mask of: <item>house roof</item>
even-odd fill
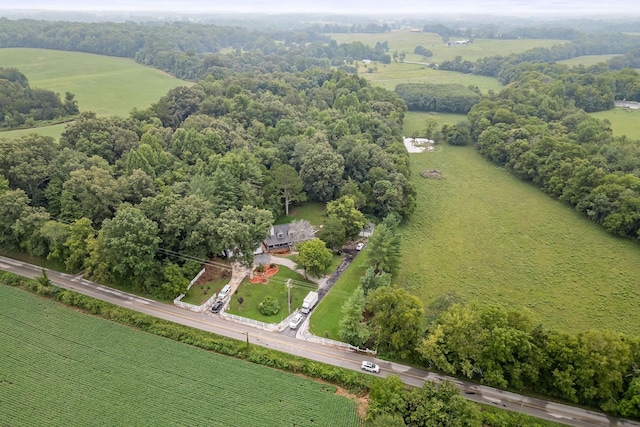
[[[281,245],[285,243],[292,243],[292,238],[289,234],[289,224],[280,224],[272,226],[269,234],[265,240],[266,246],[271,247]]]

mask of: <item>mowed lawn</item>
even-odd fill
[[[546,195],[536,188],[518,180],[481,157],[473,147],[456,147],[442,145],[434,152],[411,155],[412,180],[418,188],[417,210],[407,225],[402,228],[402,266],[397,282],[419,296],[426,305],[445,292],[455,292],[468,300],[477,300],[483,304],[496,303],[515,308],[528,307],[537,321],[548,327],[574,332],[595,328],[640,334],[640,289],[637,284],[640,273],[640,245],[611,236],[599,226],[583,218],[579,213]],[[426,169],[440,169],[445,177],[441,180],[426,180],[419,175]]]
[[[209,352],[74,311],[66,307],[15,288],[0,285],[0,420],[0,424],[10,426],[72,426],[86,425],[121,426],[286,426],[359,426],[355,401],[335,394],[335,387],[295,375]]]
[[[192,83],[178,79],[162,71],[138,64],[130,59],[105,56],[83,53],[38,49],[16,48],[0,49],[0,64],[4,67],[16,67],[29,79],[30,86],[55,91],[63,97],[66,91],[74,94],[81,112],[92,111],[101,116],[127,116],[133,108],[144,109],[156,102],[172,88],[182,85],[192,85]],[[43,133],[53,136],[59,136],[65,125],[57,125],[43,129]],[[21,130],[0,133],[0,137],[16,137],[30,131]]]

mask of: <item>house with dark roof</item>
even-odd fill
[[[314,237],[315,230],[311,233],[304,233],[304,235],[296,235],[302,231],[297,231],[289,224],[279,224],[277,225],[273,225],[270,230],[268,235],[263,244],[265,251],[270,253],[277,252],[286,252],[291,251],[297,242],[308,240]]]

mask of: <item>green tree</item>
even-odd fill
[[[129,284],[135,289],[142,290],[151,293],[152,289],[152,283],[149,279],[154,276],[155,256],[160,240],[158,236],[158,225],[147,218],[140,209],[129,206],[125,206],[118,211],[113,219],[109,219],[104,221],[99,237],[101,241],[100,262],[108,267],[114,280],[120,284]]]
[[[376,274],[383,273],[387,273],[394,277],[400,266],[400,237],[395,231],[384,224],[380,224],[375,229],[373,234],[369,239],[369,249],[368,253],[369,261],[369,265],[373,267]]]
[[[390,375],[383,379],[379,379],[373,382],[370,387],[369,398],[369,408],[367,414],[367,420],[372,420],[385,415],[389,415],[393,416],[397,415],[404,417],[406,409],[406,386],[398,375]]]
[[[70,178],[64,183],[61,201],[61,209],[63,218],[73,220],[85,217],[91,219],[94,224],[99,224],[106,219],[111,217],[124,198],[120,187],[109,171],[92,165],[89,170],[81,169],[75,170],[70,173]]]
[[[391,285],[391,276],[384,272],[376,273],[374,267],[368,267],[365,273],[360,279],[360,284],[362,288],[365,295],[374,290],[378,288],[383,286],[387,286]]]
[[[277,314],[280,310],[280,304],[277,298],[268,294],[259,304],[258,309],[263,315],[267,316],[271,316]]]
[[[623,398],[619,404],[619,411],[622,416],[636,418],[640,416],[640,378],[636,376],[630,383],[628,388],[624,394]]]
[[[285,215],[289,216],[289,205],[293,202],[301,202],[306,200],[306,196],[303,190],[303,181],[292,166],[285,164],[281,164],[272,170],[274,184],[284,202],[285,210]]]
[[[345,229],[342,221],[336,215],[329,215],[324,221],[323,227],[319,231],[317,235],[321,240],[325,242],[328,247],[334,249],[341,248],[346,238]]]
[[[363,314],[365,306],[365,296],[362,287],[358,286],[350,298],[345,303],[342,308],[342,318],[339,324],[339,331],[341,338],[350,344],[360,347],[364,346],[369,338],[370,332],[364,318]]]
[[[384,286],[375,290],[368,295],[366,305],[366,311],[372,314],[370,322],[373,336],[378,349],[384,354],[402,359],[407,359],[414,355],[416,346],[424,331],[423,320],[424,310],[420,300],[403,289],[395,286]]]
[[[482,419],[479,409],[471,402],[463,398],[454,384],[448,381],[443,381],[439,386],[426,380],[422,387],[413,389],[407,393],[407,405],[405,418],[405,424],[413,426],[436,427],[446,426],[477,427],[482,427]]]
[[[17,221],[22,217],[27,215],[30,209],[29,198],[23,190],[5,190],[0,196],[0,245],[9,248],[18,248],[22,237],[21,235],[16,235],[16,231],[14,227]]]
[[[296,267],[304,269],[306,274],[313,277],[321,277],[326,269],[331,265],[332,257],[332,253],[326,246],[324,242],[317,238],[299,243],[297,247],[299,253],[296,259]]]
[[[349,196],[343,196],[338,199],[330,202],[326,205],[325,216],[328,217],[335,216],[340,220],[345,230],[345,237],[351,240],[358,236],[358,235],[366,225],[365,217],[359,210],[355,208],[355,200]]]
[[[273,224],[273,216],[271,212],[251,206],[245,206],[239,211],[233,208],[222,213],[218,219],[214,222],[214,229],[217,235],[217,243],[219,252],[226,249],[233,251],[235,257],[244,265],[248,266],[252,265],[255,249],[263,242],[267,235],[269,230]]]
[[[332,199],[342,182],[342,177],[344,170],[344,160],[342,156],[334,151],[329,144],[325,143],[316,143],[310,146],[304,151],[304,155],[300,159],[300,163],[299,175],[303,182],[306,193],[315,200],[322,201],[327,201]],[[298,145],[295,150],[298,151]]]
[[[65,263],[66,268],[70,271],[78,271],[84,268],[86,260],[89,258],[89,250],[88,245],[89,239],[95,238],[95,231],[91,224],[91,220],[87,218],[80,218],[72,223],[69,227],[69,235],[65,241],[64,245],[68,253]]]

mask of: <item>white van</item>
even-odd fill
[[[231,287],[229,284],[226,284],[221,290],[218,295],[218,299],[223,300],[227,297],[230,291]]]

